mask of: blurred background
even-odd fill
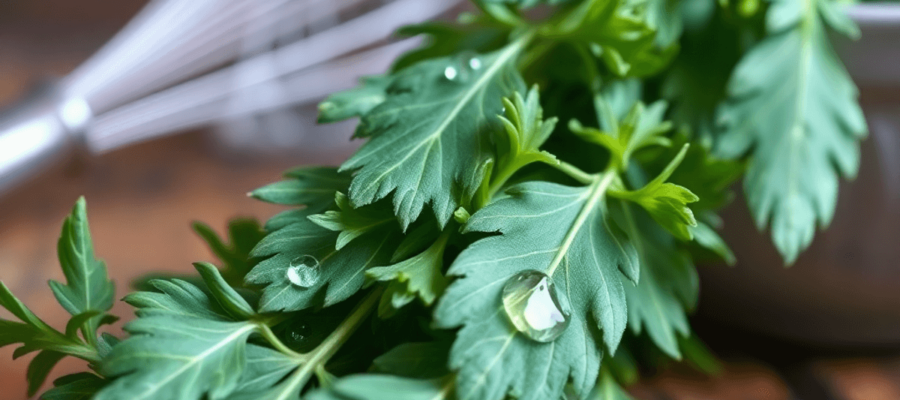
[[[358,145],[349,141],[354,122],[316,127],[314,102],[328,93],[353,86],[356,76],[384,71],[394,56],[418,43],[389,37],[394,26],[454,15],[462,9],[448,0],[342,1],[230,1],[228,7],[204,7],[213,1],[163,1],[143,15],[170,16],[167,34],[140,29],[140,18],[123,35],[143,44],[130,52],[130,63],[114,62],[125,48],[114,43],[79,68],[144,8],[146,0],[5,0],[0,3],[0,110],[34,109],[27,117],[4,126],[40,127],[43,154],[55,161],[51,164],[4,155],[4,142],[0,141],[0,169],[44,169],[44,173],[0,181],[0,225],[0,277],[22,301],[53,326],[61,327],[69,315],[54,302],[46,280],[63,278],[54,252],[61,222],[79,195],[86,196],[96,252],[107,264],[120,296],[130,290],[129,282],[150,271],[189,272],[191,262],[214,259],[190,228],[191,221],[204,221],[221,233],[228,219],[244,215],[264,220],[281,209],[247,198],[243,193],[278,179],[283,170],[299,164],[337,165]],[[708,378],[681,366],[649,374],[631,393],[643,400],[766,399],[900,400],[900,297],[894,288],[900,280],[897,251],[900,188],[900,134],[896,132],[900,80],[891,78],[900,23],[876,22],[874,30],[862,29],[869,47],[841,47],[859,87],[873,135],[863,144],[863,164],[859,180],[843,186],[833,229],[817,237],[812,249],[791,269],[783,269],[766,236],[755,234],[741,198],[726,210],[726,237],[742,262],[736,267],[704,266],[701,305],[693,325],[724,361],[724,371]],[[24,398],[27,358],[13,362],[11,346],[0,350],[0,398]],[[85,368],[77,360],[65,359],[50,378]],[[375,21],[386,28],[358,41],[359,28]],[[63,126],[34,124],[48,113],[59,113]],[[234,39],[211,51],[200,52],[212,37]],[[203,29],[177,30],[193,26],[170,15],[190,15]],[[154,45],[179,48],[182,52],[162,58]],[[215,22],[241,15],[241,23],[225,29]],[[283,16],[284,24],[259,24],[276,13]],[[113,313],[130,316],[131,308],[120,302]],[[295,5],[314,4],[316,13]],[[184,3],[179,10],[158,5]]]

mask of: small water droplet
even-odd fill
[[[540,342],[551,342],[560,336],[566,329],[570,321],[570,313],[564,303],[560,302],[560,295],[550,277],[542,272],[531,270],[527,270],[519,273],[510,278],[504,286],[502,298],[505,311],[516,329],[531,339]]]
[[[294,285],[304,288],[308,288],[316,284],[319,278],[319,263],[314,256],[304,255],[295,258],[291,261],[286,273],[288,280]]]
[[[480,69],[482,65],[481,61],[477,58],[472,57],[474,58],[469,59],[469,60],[468,64],[471,69],[476,70]]]
[[[458,72],[456,68],[452,66],[449,66],[445,68],[444,72],[444,76],[449,80],[454,80],[458,76]]]
[[[312,336],[312,330],[310,325],[305,322],[298,322],[293,324],[292,324],[287,332],[287,337],[283,339],[287,346],[295,350],[301,349],[308,345]]]

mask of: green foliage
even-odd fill
[[[405,378],[387,375],[368,374],[366,375],[350,376],[339,381],[332,387],[322,391],[318,391],[309,396],[309,400],[435,400],[452,399],[453,378],[442,378],[425,380]]]
[[[316,306],[329,306],[348,298],[361,288],[365,281],[365,271],[375,266],[384,265],[389,261],[401,235],[396,223],[382,226],[358,237],[340,249],[335,248],[340,234],[324,228],[309,220],[301,220],[267,235],[253,251],[252,255],[259,257],[268,257],[257,265],[246,277],[246,282],[255,285],[265,285],[259,305],[261,311],[294,311]],[[301,287],[294,284],[288,274],[292,260],[309,255],[318,261],[318,279],[309,287]]]
[[[587,187],[568,187],[555,184],[534,182],[513,187],[507,191],[509,197],[498,200],[473,215],[464,229],[468,232],[498,232],[502,234],[477,241],[461,253],[450,269],[450,275],[462,277],[452,284],[443,297],[435,315],[438,325],[446,328],[462,326],[451,353],[450,366],[457,371],[457,390],[460,399],[498,399],[511,390],[526,398],[558,398],[569,378],[579,394],[590,392],[599,367],[602,343],[614,352],[625,329],[627,312],[623,280],[637,281],[637,255],[628,240],[608,217],[604,205],[604,194],[614,175],[608,175]],[[551,345],[534,342],[511,328],[506,315],[498,310],[498,302],[503,286],[512,275],[525,270],[539,270],[550,276],[571,305],[571,322],[564,334]],[[537,360],[545,360],[546,368],[529,368]]]
[[[54,387],[41,395],[41,398],[45,400],[89,400],[106,384],[105,380],[95,374],[83,372],[64,376],[53,381]]]
[[[350,176],[330,167],[301,167],[289,171],[284,174],[287,180],[274,183],[250,192],[249,196],[269,203],[293,206],[302,206],[301,209],[287,211],[277,215],[269,220],[266,224],[266,230],[273,231],[305,219],[309,215],[320,213],[326,210],[332,206],[336,191],[346,191],[350,182]]]
[[[116,378],[94,397],[98,399],[112,399],[199,398],[205,394],[214,399],[223,398],[234,391],[245,366],[246,341],[250,334],[259,330],[258,324],[246,319],[252,315],[240,315],[236,318],[231,314],[254,314],[252,310],[230,287],[213,290],[211,296],[195,286],[183,281],[155,281],[158,292],[140,292],[127,296],[125,300],[136,307],[138,318],[124,326],[131,337],[113,347],[112,352],[103,360],[100,371],[105,377]],[[215,268],[207,264],[198,264],[197,268],[203,275],[206,282],[221,286],[224,282]]]
[[[600,373],[600,378],[589,398],[593,400],[634,400],[619,384],[608,370],[602,369]]]
[[[674,0],[480,0],[455,22],[429,22],[400,29],[401,36],[426,35],[422,46],[400,57],[386,74],[361,78],[359,87],[331,96],[320,105],[319,122],[360,118],[354,137],[368,140],[340,167],[304,167],[287,171],[283,180],[250,192],[250,197],[288,207],[261,226],[251,218],[231,221],[223,240],[206,224],[193,226],[221,264],[195,263],[193,275],[141,280],[139,290],[124,299],[137,310],[122,339],[97,330],[112,320],[113,287],[103,263],[94,258],[83,199],[64,222],[58,250],[65,283],[50,283],[56,298],[72,316],[63,332],[40,320],[0,282],[0,303],[15,319],[0,319],[0,346],[19,345],[13,357],[36,352],[26,375],[33,395],[59,360],[68,355],[86,360],[91,371],[62,377],[42,397],[50,400],[99,399],[249,400],[344,399],[631,399],[623,387],[635,383],[643,366],[682,360],[707,373],[716,373],[719,364],[692,332],[688,320],[699,294],[695,263],[714,256],[733,264],[736,258],[716,231],[722,224],[715,212],[733,198],[730,189],[746,170],[745,191],[760,228],[769,226],[788,263],[807,245],[817,224],[824,226],[831,217],[839,175],[852,176],[858,163],[857,142],[865,130],[853,87],[827,42],[827,28],[854,37],[856,28],[831,0],[797,0],[693,2]],[[552,316],[553,336],[527,330],[535,311]],[[522,273],[554,283],[522,295],[505,293],[522,289]]]
[[[615,192],[617,196],[634,202],[640,205],[662,226],[678,239],[689,241],[693,239],[690,228],[697,225],[693,213],[687,204],[699,201],[698,197],[689,190],[683,187],[666,181],[682,161],[688,149],[686,144],[676,156],[657,177],[639,189],[632,191]]]
[[[647,218],[647,215],[627,204],[622,203],[613,208],[625,231],[632,240],[639,256],[641,268],[641,281],[636,285],[624,287],[628,305],[628,322],[631,330],[636,336],[646,331],[656,346],[668,355],[676,359],[681,358],[678,342],[679,336],[686,336],[690,334],[686,310],[692,309],[696,302],[698,291],[698,278],[691,260],[676,247],[673,239]]]
[[[571,11],[561,16],[556,23],[544,27],[544,34],[585,47],[595,57],[601,60],[612,73],[618,76],[645,76],[655,73],[667,64],[675,53],[676,47],[660,48],[657,44],[656,30],[663,22],[654,14],[648,19],[644,12],[637,11],[632,3],[636,2],[610,0],[584,0]]]
[[[866,132],[866,124],[856,100],[856,89],[828,42],[826,24],[844,34],[857,35],[855,25],[836,8],[838,3],[829,0],[773,1],[767,13],[768,36],[753,47],[736,67],[728,87],[728,99],[720,110],[719,117],[726,127],[717,144],[717,152],[724,157],[734,158],[749,153],[751,158],[744,184],[748,202],[759,230],[769,226],[774,243],[788,264],[793,263],[801,251],[811,243],[817,225],[824,228],[831,220],[835,208],[839,176],[854,177],[859,161],[858,141]]]
[[[361,78],[361,85],[357,88],[331,95],[326,100],[319,104],[319,110],[318,123],[328,123],[343,120],[354,117],[361,117],[386,100],[386,90],[392,80],[386,76],[370,76]]]
[[[64,222],[57,248],[61,267],[68,283],[64,285],[55,281],[50,281],[50,286],[59,303],[74,317],[87,312],[94,312],[95,316],[86,321],[82,328],[86,337],[94,337],[98,326],[104,318],[103,314],[111,309],[114,299],[115,286],[108,278],[105,264],[95,258],[86,213],[86,203],[83,197],[78,199],[72,213]]]
[[[443,292],[447,285],[447,280],[442,273],[443,267],[443,254],[449,235],[442,235],[442,237],[423,252],[406,260],[388,266],[372,268],[365,272],[367,277],[377,281],[389,281],[379,308],[379,314],[385,316],[392,314],[393,309],[398,309],[407,304],[417,297],[426,305],[431,305]]]
[[[621,170],[627,169],[632,156],[636,151],[652,146],[666,146],[670,145],[670,140],[662,135],[671,130],[671,123],[662,120],[667,106],[664,102],[660,101],[646,108],[641,102],[634,105],[620,123],[611,106],[602,96],[595,100],[602,121],[610,121],[608,130],[602,131],[592,128],[584,127],[576,120],[570,121],[569,129],[586,141],[600,145],[609,150],[614,164]]]
[[[213,254],[222,262],[223,266],[221,273],[224,279],[233,286],[240,285],[244,277],[256,264],[256,260],[251,259],[250,252],[264,236],[264,232],[256,220],[239,218],[230,221],[228,225],[228,238],[230,243],[226,244],[209,226],[200,222],[194,222],[191,227],[206,243]]]
[[[339,232],[335,246],[338,251],[355,239],[382,226],[396,221],[390,210],[378,212],[374,212],[370,209],[356,209],[352,207],[348,198],[341,192],[335,192],[335,200],[338,210],[331,210],[324,213],[310,216],[308,220],[330,231]]]
[[[484,133],[497,125],[493,117],[501,110],[501,97],[516,91],[523,91],[524,84],[513,64],[525,44],[526,36],[495,52],[471,57],[449,57],[424,61],[397,72],[387,90],[386,100],[363,116],[355,136],[370,138],[340,169],[356,172],[348,193],[355,206],[367,205],[393,192],[394,210],[404,229],[417,219],[425,204],[429,202],[439,223],[443,226],[459,206],[470,198],[481,183],[480,168],[484,159],[490,157],[489,148],[484,143]]]
[[[13,353],[14,358],[37,351],[27,370],[28,390],[29,395],[35,394],[56,364],[66,356],[73,356],[96,364],[100,359],[97,329],[100,325],[115,322],[115,317],[105,314],[112,306],[115,287],[108,277],[104,263],[95,259],[88,225],[85,200],[81,197],[64,223],[57,249],[60,263],[68,284],[51,281],[50,286],[60,305],[72,315],[63,333],[47,324],[33,313],[0,281],[0,305],[22,322],[0,319],[0,347],[15,344],[22,344]]]

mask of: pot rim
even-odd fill
[[[900,3],[864,3],[862,4],[855,4],[847,6],[847,14],[861,27],[876,27],[895,26],[900,27]]]

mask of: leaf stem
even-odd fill
[[[258,324],[259,328],[258,333],[264,337],[275,349],[292,358],[299,359],[303,359],[304,355],[296,352],[288,347],[276,336],[267,323],[262,322]]]
[[[510,27],[514,27],[521,26],[524,22],[520,17],[510,10],[508,6],[504,4],[498,4],[494,3],[488,4],[483,1],[473,1],[473,4],[481,10],[485,14],[494,19],[494,20]]]
[[[381,295],[384,290],[383,286],[379,286],[365,297],[342,323],[321,343],[314,349],[308,353],[300,354],[298,358],[303,364],[290,378],[290,386],[301,387],[305,385],[319,366],[323,366],[331,358],[356,330],[362,322],[376,306]]]
[[[87,344],[78,344],[80,345],[74,346],[70,349],[68,348],[62,352],[71,356],[87,361],[92,364],[100,363],[101,359],[97,349]]]
[[[503,185],[507,182],[510,177],[523,166],[518,163],[513,163],[506,166],[500,170],[496,177],[490,185],[487,192],[487,198],[492,199]]]
[[[561,161],[554,166],[562,172],[568,175],[579,182],[585,184],[593,184],[599,175],[600,174],[592,174],[585,172],[571,164],[563,161]]]
[[[615,168],[610,168],[601,174],[597,175],[592,175],[591,186],[588,197],[572,225],[572,227],[567,233],[562,244],[547,269],[546,274],[552,276],[556,269],[560,264],[574,241],[582,225],[586,223],[589,217],[596,207],[603,199],[609,187],[617,175]]]

